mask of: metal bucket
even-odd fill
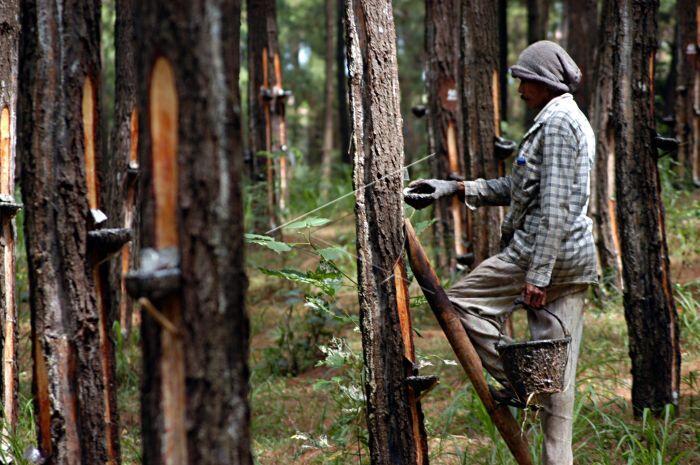
[[[523,403],[529,403],[534,396],[540,394],[549,394],[561,392],[564,388],[564,377],[568,359],[568,353],[571,340],[571,336],[560,319],[547,309],[545,308],[536,311],[545,311],[556,318],[562,328],[564,337],[557,339],[548,339],[509,343],[502,341],[505,318],[499,332],[499,340],[495,347],[504,366],[504,370],[513,390]],[[516,306],[523,303],[516,301]]]

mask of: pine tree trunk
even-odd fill
[[[508,53],[508,0],[499,0],[498,9],[498,24],[499,46],[499,62],[500,66],[499,75],[500,99],[500,113],[502,121],[508,121],[508,74],[509,70]]]
[[[356,192],[356,218],[360,317],[366,378],[365,383],[370,456],[372,465],[407,464],[428,464],[427,444],[418,394],[407,381],[407,377],[415,374],[413,346],[403,259],[403,211],[402,188],[403,142],[394,24],[391,3],[387,0],[349,0],[346,4],[346,33],[350,76],[349,91],[353,125],[353,149],[355,162],[353,182]]]
[[[680,357],[677,315],[671,283],[656,148],[654,144],[655,127],[653,109],[654,88],[653,69],[656,44],[656,19],[658,0],[641,1],[625,0],[616,3],[613,17],[616,27],[613,60],[613,79],[616,84],[613,93],[613,116],[616,130],[615,137],[617,210],[619,222],[623,266],[625,315],[629,330],[629,347],[632,364],[632,401],[635,413],[639,416],[646,406],[659,413],[665,404],[678,404],[680,373]]]
[[[700,104],[700,31],[697,14],[700,7],[697,0],[678,0],[677,6],[678,30],[678,38],[676,46],[677,60],[677,79],[675,104],[676,130],[676,136],[680,143],[678,155],[680,176],[682,180],[692,181],[696,186],[700,187],[700,115],[698,111]]]
[[[459,72],[459,14],[460,4],[458,0],[428,0],[425,5],[426,11],[426,41],[427,71],[426,81],[429,104],[428,117],[429,132],[432,136],[432,147],[431,152],[436,154],[430,161],[432,176],[439,179],[446,179],[453,174],[464,178],[463,154],[462,145],[460,140],[461,112],[457,83]],[[456,258],[466,253],[465,240],[464,206],[457,196],[437,201],[434,206],[435,211],[434,236],[436,240],[436,252],[440,269],[454,271],[457,265]]]
[[[137,265],[138,245],[137,235],[138,221],[137,203],[138,193],[138,123],[139,113],[136,102],[135,40],[133,26],[134,0],[117,0],[116,5],[115,38],[115,62],[116,66],[115,89],[115,114],[112,135],[112,150],[108,162],[108,169],[113,175],[107,177],[107,200],[109,217],[112,227],[120,227],[131,229],[133,238],[110,263],[110,296],[116,319],[120,322],[122,333],[128,337],[131,327],[133,303],[126,292],[125,278],[128,271]]]
[[[350,152],[350,123],[350,117],[347,99],[348,98],[345,55],[346,56],[343,18],[344,16],[345,0],[337,0],[337,4],[336,16],[337,20],[336,27],[336,58],[337,90],[339,125],[339,141],[340,157],[342,162],[349,164],[353,162]]]
[[[3,437],[16,427],[18,416],[18,349],[17,345],[18,335],[17,312],[15,294],[15,257],[14,192],[14,182],[16,146],[18,52],[20,31],[19,16],[19,0],[4,0],[0,6],[0,81],[0,129],[0,223],[2,238],[0,245],[0,261],[2,268],[0,275],[0,335],[2,358],[0,365],[0,373],[4,426]]]
[[[333,139],[333,100],[334,96],[333,66],[335,54],[334,33],[334,22],[335,0],[325,0],[325,20],[326,32],[325,43],[326,47],[325,64],[325,82],[324,115],[323,144],[322,151],[322,169],[321,176],[322,198],[327,201],[328,189],[331,183]]]
[[[527,0],[528,22],[528,30],[527,35],[528,45],[537,41],[546,39],[549,15],[549,4],[550,0]]]
[[[622,268],[616,210],[615,191],[615,131],[614,122],[611,118],[613,110],[613,62],[615,25],[613,19],[614,0],[604,0],[599,33],[600,40],[597,52],[595,69],[596,85],[592,94],[590,115],[592,126],[596,135],[596,157],[591,184],[590,214],[594,221],[594,231],[596,239],[599,262],[603,277],[603,282],[621,289],[621,273]]]
[[[500,135],[500,106],[498,44],[498,26],[497,3],[489,0],[462,0],[461,74],[459,79],[461,84],[463,126],[464,130],[465,161],[468,179],[484,178],[488,179],[503,175],[503,166],[494,156],[494,138]],[[469,222],[468,238],[474,245],[475,265],[499,251],[500,224],[501,220],[499,210],[495,208],[484,208],[468,212],[471,218]]]
[[[139,106],[141,110],[139,152],[142,179],[141,220],[141,270],[128,275],[129,292],[138,297],[145,311],[142,322],[143,359],[142,424],[143,461],[145,465],[251,465],[247,367],[249,327],[243,301],[247,281],[244,273],[242,203],[239,181],[242,170],[242,155],[240,135],[239,44],[240,1],[236,0],[205,0],[194,4],[152,0],[136,3],[138,41],[137,58]]]
[[[82,1],[69,6],[59,2],[22,0],[22,33],[20,43],[19,97],[22,107],[19,112],[19,148],[23,158],[22,192],[26,207],[25,228],[29,273],[34,367],[33,388],[35,402],[39,448],[49,464],[108,464],[106,439],[109,410],[105,410],[105,400],[110,397],[105,391],[102,364],[106,341],[101,338],[101,321],[96,296],[92,262],[89,257],[94,251],[88,248],[88,230],[93,217],[89,208],[96,202],[96,172],[86,168],[97,166],[99,141],[98,78],[100,70],[99,25],[100,13],[97,1]]]
[[[278,208],[284,209],[287,195],[287,177],[285,103],[286,95],[282,86],[282,72],[278,38],[275,0],[247,0],[248,22],[249,120],[250,146],[254,154],[264,150],[275,157],[256,157],[256,180],[267,180],[267,227],[274,229],[278,223]],[[264,217],[263,213],[257,213],[255,218]]]
[[[595,50],[597,42],[597,0],[564,0],[563,5],[563,35],[562,46],[577,64],[582,72],[583,77],[580,87],[574,95],[579,106],[584,113],[588,115],[589,104],[594,84],[593,73]]]

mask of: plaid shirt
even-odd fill
[[[595,156],[595,139],[591,126],[576,104],[571,94],[566,93],[551,100],[536,117],[533,125],[524,136],[509,176],[488,180],[465,181],[466,204],[471,210],[479,206],[510,206],[501,228],[502,258],[518,265],[526,271],[526,282],[541,287],[554,284],[591,283],[597,282],[596,253],[592,231],[592,221],[586,216],[590,190],[590,174]]]

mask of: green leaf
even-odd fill
[[[326,294],[331,296],[335,295],[336,289],[340,284],[343,276],[336,272],[330,272],[318,270],[304,273],[298,270],[292,269],[273,270],[264,268],[259,268],[261,272],[267,275],[286,279],[297,283],[309,285],[319,288]]]
[[[286,243],[277,241],[273,238],[269,236],[254,234],[250,233],[246,233],[245,238],[247,242],[263,246],[278,253],[285,252],[292,250],[291,246]]]
[[[301,220],[296,221],[284,226],[285,229],[299,229],[319,227],[324,225],[330,222],[330,220],[326,218],[313,217],[309,217]]]
[[[339,247],[330,247],[328,248],[320,249],[316,251],[322,258],[326,260],[331,261],[337,260],[347,254],[347,253],[343,248]]]

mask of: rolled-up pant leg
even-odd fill
[[[543,465],[573,465],[572,441],[573,417],[575,394],[575,378],[583,325],[583,310],[585,295],[585,291],[580,291],[559,298],[548,304],[547,308],[561,319],[571,335],[570,348],[564,381],[564,390],[560,393],[542,397],[540,401],[543,407],[541,414],[541,421],[544,434],[543,455]],[[555,318],[543,311],[534,311],[528,310],[528,317],[529,326],[533,339],[552,339],[562,337],[562,330]]]
[[[497,255],[486,260],[446,292],[457,312],[470,339],[481,359],[485,369],[504,386],[510,387],[495,346],[498,341],[501,322],[513,309],[513,301],[521,295],[525,282],[525,272],[516,265],[501,259]],[[538,399],[544,408],[541,415],[544,437],[543,465],[573,465],[572,434],[576,368],[582,332],[583,321],[582,317],[585,292],[588,286],[584,284],[550,286],[547,290],[547,309],[562,319],[571,335],[569,359],[565,373],[565,388],[563,392]],[[562,337],[562,330],[557,320],[544,311],[528,311],[528,321],[532,339],[548,339]]]
[[[494,256],[484,261],[447,291],[449,297],[471,341],[482,361],[484,368],[497,380],[505,386],[509,385],[495,346],[499,338],[499,329],[502,321],[513,309],[513,302],[521,294],[524,283],[524,272],[516,265]]]

